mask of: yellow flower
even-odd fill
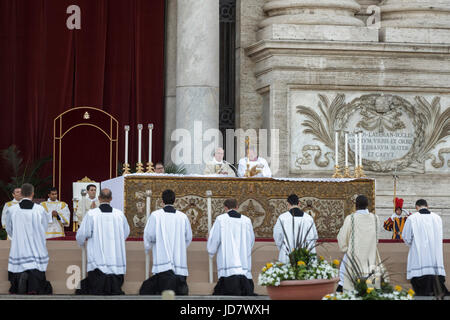
[[[394,288],[394,290],[399,292],[402,291],[402,287],[398,285],[397,284]]]
[[[334,259],[333,262],[334,265],[339,266],[340,265],[340,261],[336,259]]]
[[[304,266],[307,264],[305,262],[300,260],[300,261],[297,262],[297,265],[300,266]]]
[[[274,265],[271,263],[267,263],[266,266],[267,269],[269,269]]]
[[[262,271],[264,272],[268,269],[266,267],[263,267]]]
[[[337,300],[337,297],[335,295],[333,298],[332,296],[332,300]]]
[[[331,296],[327,294],[327,296],[326,294],[324,298],[326,299],[330,299],[331,297]]]
[[[357,279],[357,283],[360,283],[362,281],[359,279]]]
[[[369,294],[375,289],[372,287],[368,288],[367,288],[366,292],[368,293],[366,294]]]
[[[413,296],[415,295],[415,293],[413,289],[409,289],[408,294],[408,295]]]
[[[324,259],[324,257],[323,256],[319,256],[319,258],[322,262]]]
[[[369,279],[367,279],[366,282],[366,284],[372,284],[371,280]]]

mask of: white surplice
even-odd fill
[[[8,209],[14,205],[19,203],[19,201],[16,201],[14,198],[13,200],[6,203],[5,204],[2,211],[1,223],[3,228],[6,228],[6,217],[8,213]]]
[[[76,212],[74,216],[74,221],[77,221],[79,225],[81,224],[83,219],[86,214],[91,208],[92,203],[95,203],[95,208],[99,207],[100,204],[98,198],[96,197],[92,199],[88,197],[84,196],[79,200]]]
[[[49,220],[48,215],[43,207],[35,203],[31,209],[22,209],[19,204],[9,208],[9,212],[6,219],[6,229],[8,233],[12,238],[9,258],[8,269],[9,272],[18,273],[28,270],[37,269],[42,272],[46,271],[49,260],[48,252],[46,246],[46,232]],[[29,199],[22,199],[21,202],[25,201],[32,202]]]
[[[153,259],[152,273],[155,274],[171,270],[177,275],[188,276],[187,257],[186,251],[192,240],[192,232],[190,222],[186,214],[177,210],[174,212],[166,212],[162,208],[151,213],[148,219],[144,232],[144,244],[146,252],[152,249]]]
[[[255,241],[255,237],[251,220],[247,217],[243,215],[239,217],[230,217],[228,213],[218,215],[210,232],[207,244],[207,250],[211,258],[217,253],[217,259],[218,277],[228,277],[234,275],[243,275],[252,280],[251,267],[251,252]]]
[[[407,264],[407,280],[416,277],[420,277],[424,275],[437,275],[446,276],[443,259],[443,232],[442,219],[436,214],[432,212],[428,214],[422,214],[418,212],[409,216],[405,223],[402,235],[405,243],[409,246],[409,250]]]
[[[117,275],[126,273],[126,249],[125,242],[130,232],[128,221],[122,211],[113,208],[111,212],[102,212],[100,208],[90,209],[86,214],[76,235],[76,240],[80,246],[84,246],[87,239],[87,272],[97,269],[106,274],[115,274]]]
[[[52,201],[49,199],[46,201],[41,203],[41,204],[49,215],[50,220],[46,234],[47,239],[50,238],[60,237],[64,237],[65,235],[64,231],[64,227],[68,227],[70,223],[70,211],[67,204],[64,202],[56,200],[57,201]],[[52,211],[57,211],[59,218],[52,216]]]
[[[315,243],[318,238],[318,234],[316,228],[313,218],[304,211],[303,216],[294,216],[288,211],[279,216],[273,230],[273,237],[279,251],[279,256],[278,260],[283,263],[289,263],[289,258],[287,252],[287,245],[289,245],[291,249],[295,246],[295,241],[300,240],[300,241],[305,240],[305,245],[311,248],[311,252],[316,253]],[[283,231],[283,226],[286,233],[286,236]],[[294,227],[292,226],[294,221]],[[308,234],[308,230],[310,230]]]
[[[253,177],[271,177],[272,173],[267,161],[263,158],[262,157],[258,157],[256,161],[250,161],[249,164],[249,169],[250,169],[256,165],[260,165],[263,166],[262,171]],[[238,169],[238,176],[240,177],[244,177],[246,169],[247,169],[247,157],[246,157],[239,160]]]

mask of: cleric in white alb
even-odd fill
[[[1,219],[1,224],[4,229],[6,229],[6,218],[9,212],[8,213],[8,209],[14,205],[18,204],[22,197],[21,192],[21,188],[19,187],[15,187],[17,188],[14,188],[12,193],[13,199],[10,201],[5,203],[4,207],[3,208]],[[8,235],[8,239],[11,239],[10,235]]]
[[[219,280],[214,289],[214,295],[224,295],[245,296],[254,295],[254,285],[251,272],[251,259],[252,249],[255,242],[255,238],[251,220],[247,217],[237,212],[237,201],[234,199],[227,199],[224,203],[226,213],[219,215],[216,219],[210,232],[207,244],[207,249],[211,258],[216,254],[217,260],[218,276]]]
[[[296,245],[294,244],[297,239],[301,242],[302,245],[310,249],[311,252],[316,253],[315,244],[318,238],[316,227],[313,218],[308,214],[304,212],[298,207],[299,199],[297,195],[293,194],[287,198],[288,206],[288,211],[280,215],[278,218],[273,231],[273,238],[279,250],[279,256],[278,260],[283,263],[289,263],[288,251],[291,251]]]
[[[49,260],[49,256],[46,246],[46,232],[49,220],[48,216],[43,207],[32,202],[34,195],[34,187],[27,183],[22,186],[22,199],[19,204],[11,207],[6,219],[6,229],[8,233],[12,237],[11,244],[8,267],[8,279],[11,283],[11,287],[9,291],[12,294],[52,294],[52,289],[51,285],[46,279],[45,274]]]
[[[52,187],[49,191],[48,196],[48,200],[40,203],[45,209],[49,216],[49,223],[46,234],[47,239],[52,238],[61,237],[65,237],[64,227],[68,227],[70,223],[70,212],[68,206],[65,202],[57,200],[58,194],[57,188]]]
[[[87,212],[76,235],[76,240],[82,248],[87,240],[86,251],[87,249],[87,268],[88,274],[87,278],[81,281],[81,289],[76,291],[77,294],[114,295],[124,294],[121,289],[126,271],[126,251],[125,242],[130,232],[129,224],[123,212],[110,206],[112,198],[112,192],[108,189],[102,189],[99,196],[99,200],[100,204],[98,208],[92,209]]]
[[[413,289],[418,296],[431,296],[440,291],[448,294],[445,284],[445,278],[446,274],[443,261],[443,228],[441,218],[436,214],[428,210],[428,205],[425,200],[421,199],[416,202],[416,208],[417,212],[409,216],[405,223],[402,235],[405,243],[409,248],[407,264],[407,279],[411,281]],[[437,283],[439,283],[440,288],[436,288]]]
[[[187,248],[190,244],[192,240],[192,232],[189,218],[182,212],[175,209],[173,205],[175,201],[175,193],[171,190],[165,190],[162,194],[162,198],[165,208],[152,212],[148,219],[144,232],[144,246],[147,253],[152,249],[153,255],[153,265],[152,270],[153,276],[143,282],[140,291],[140,295],[149,295],[160,294],[165,290],[172,290],[178,295],[188,295],[188,287],[186,281],[188,275],[187,256]]]

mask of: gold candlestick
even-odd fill
[[[331,177],[336,178],[341,178],[343,177],[340,172],[340,166],[338,165],[335,166],[335,171],[333,176]]]
[[[123,173],[122,175],[128,174],[132,173],[130,171],[130,165],[128,163],[124,163],[123,166]]]
[[[364,174],[363,168],[362,166],[358,166],[358,171],[359,177],[366,177],[365,172]]]
[[[144,169],[143,171],[144,168],[142,163],[140,162],[139,161],[136,165],[136,173],[144,173]]]
[[[153,168],[153,164],[150,160],[150,162],[147,162],[147,168],[146,173],[155,173],[154,166]]]
[[[348,178],[352,177],[350,175],[349,167],[347,166],[345,166],[344,174],[343,176],[344,178]]]

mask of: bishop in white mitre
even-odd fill
[[[34,188],[31,184],[25,183],[21,189],[23,199],[18,204],[11,207],[6,218],[6,229],[11,238],[11,244],[8,267],[8,279],[11,284],[9,291],[12,294],[52,294],[52,288],[50,282],[47,281],[45,275],[49,260],[49,256],[46,246],[46,232],[49,221],[48,215],[41,205],[33,203],[34,192]]]
[[[294,247],[297,247],[296,241],[299,240],[299,246],[308,248],[312,253],[316,253],[315,245],[318,238],[317,230],[313,218],[308,213],[304,212],[298,207],[299,199],[297,195],[293,194],[287,198],[288,207],[288,211],[281,214],[278,218],[273,231],[273,237],[276,245],[279,251],[279,255],[278,260],[283,263],[289,263],[289,259],[288,252],[291,252]]]
[[[48,195],[48,201],[41,202],[41,206],[43,206],[49,216],[49,222],[46,234],[47,239],[52,238],[61,237],[65,237],[64,227],[68,227],[70,223],[70,211],[66,202],[58,201],[58,193],[57,188],[50,188]]]
[[[192,232],[189,219],[186,214],[175,209],[173,205],[175,201],[175,193],[171,190],[165,190],[162,194],[162,199],[165,206],[161,209],[152,212],[148,219],[144,232],[144,245],[147,255],[151,249],[153,256],[153,263],[152,270],[153,276],[144,281],[140,289],[140,295],[151,295],[160,294],[165,290],[172,290],[178,295],[188,295],[188,286],[186,280],[188,275],[187,256],[187,248],[190,244],[192,240]]]
[[[1,222],[2,228],[6,229],[6,219],[9,212],[8,213],[8,209],[14,205],[18,204],[22,197],[21,192],[21,188],[19,187],[17,187],[13,189],[12,195],[13,199],[10,201],[6,202],[4,206],[2,211]],[[8,239],[11,239],[10,235],[8,235]]]
[[[250,147],[248,154],[248,158],[246,157],[239,160],[238,167],[238,177],[244,177],[247,169],[247,164],[250,171],[250,177],[271,177],[272,173],[268,163],[266,159],[259,157],[254,147]]]
[[[111,207],[112,194],[109,189],[102,189],[99,196],[100,203],[99,207],[88,211],[83,220],[76,236],[76,240],[81,248],[86,246],[87,256],[87,268],[88,274],[87,278],[82,280],[80,286],[82,287],[76,291],[76,294],[111,295],[121,295],[125,293],[121,290],[124,280],[124,276],[126,272],[126,249],[125,242],[130,232],[128,221],[122,211]]]
[[[227,199],[224,203],[226,213],[219,215],[216,219],[208,237],[207,250],[211,258],[216,255],[219,280],[214,289],[213,295],[222,295],[247,296],[254,295],[254,283],[252,279],[251,269],[252,259],[252,249],[255,242],[255,238],[251,220],[247,217],[237,212],[237,201],[234,199]]]
[[[421,199],[416,202],[416,208],[417,212],[409,216],[405,223],[402,234],[404,242],[409,248],[407,263],[407,273],[406,278],[411,281],[413,289],[417,295],[424,296],[432,296],[436,294],[440,294],[444,295],[449,293],[445,285],[445,278],[446,274],[444,266],[443,255],[443,231],[442,220],[440,216],[430,211],[426,200]]]

